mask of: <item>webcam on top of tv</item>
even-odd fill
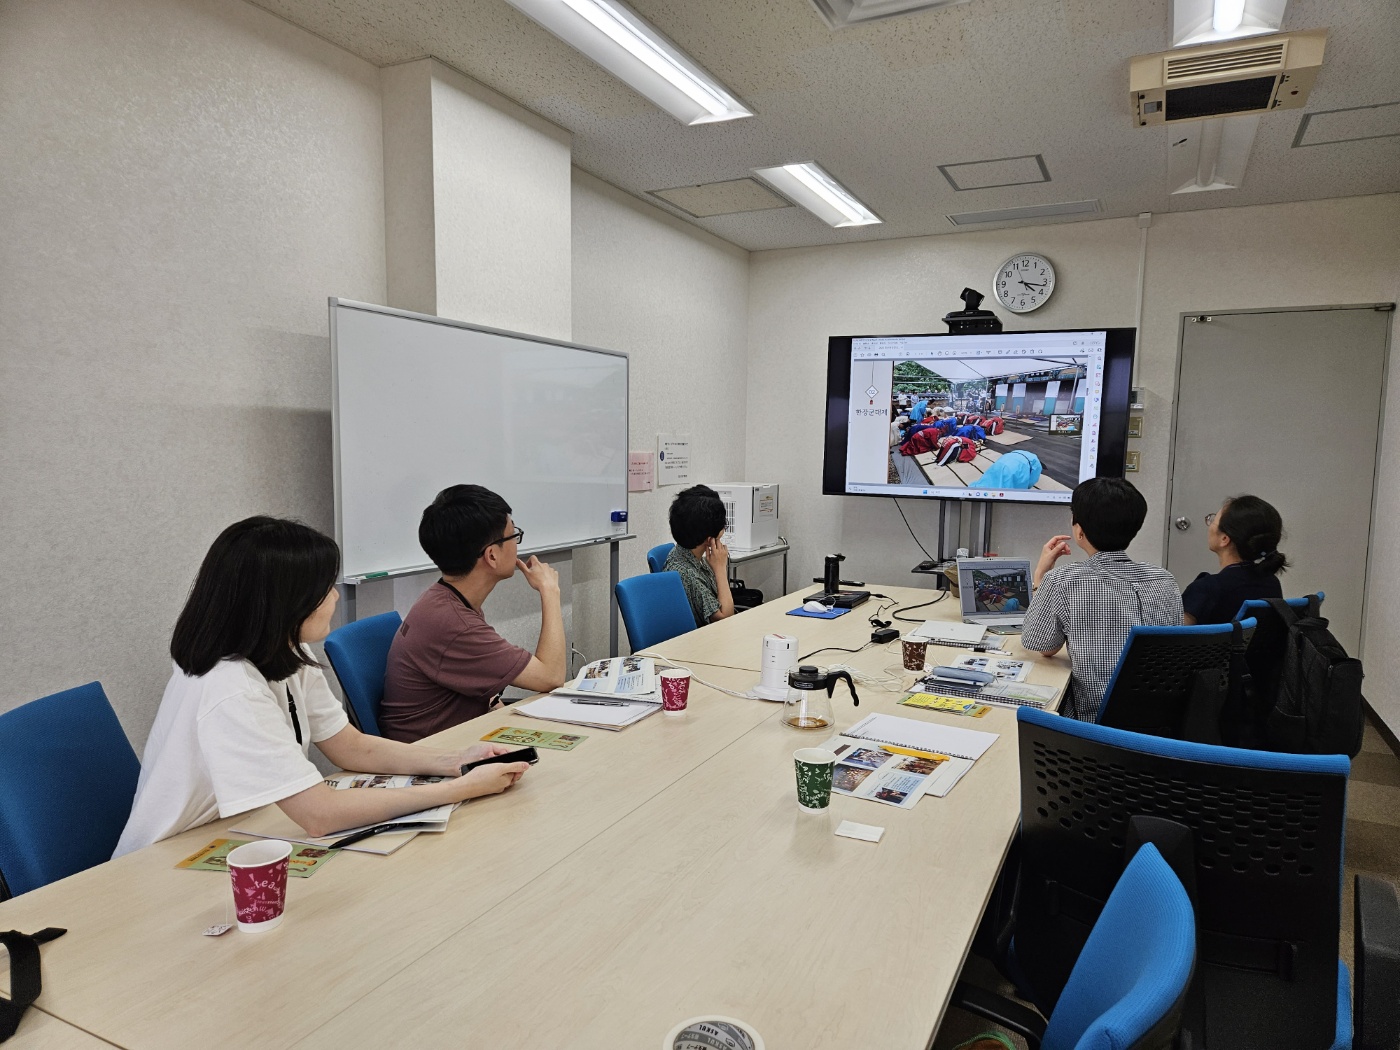
[[[971,288],[964,288],[959,296],[965,305],[963,310],[950,312],[942,318],[948,326],[950,334],[998,333],[1003,330],[1002,321],[991,311],[979,309],[984,298],[983,294]]]

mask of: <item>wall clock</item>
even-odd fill
[[[1043,305],[1054,291],[1056,278],[1053,266],[1046,257],[1031,253],[1021,253],[1007,260],[997,271],[994,278],[995,295],[1000,305],[1015,313],[1028,313]]]

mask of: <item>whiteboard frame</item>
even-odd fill
[[[624,425],[630,441],[630,355],[626,352],[453,320],[437,316],[329,296],[328,303],[331,368],[334,509],[336,543],[344,550],[339,404],[339,366],[337,349],[336,308],[344,308],[420,321],[450,327],[618,357],[626,360],[626,401],[624,407]],[[596,537],[565,544],[521,548],[520,556],[542,555],[633,539],[636,535],[624,530],[621,534]],[[368,581],[403,577],[438,571],[430,560],[420,564],[356,575],[341,575],[341,582],[353,586]],[[627,512],[630,520],[630,492],[626,492]]]

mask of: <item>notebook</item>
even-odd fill
[[[848,738],[886,744],[976,761],[997,741],[999,734],[952,727],[946,725],[883,714],[872,714],[840,735]]]
[[[957,645],[975,645],[981,643],[986,633],[983,625],[935,620],[926,620],[923,624],[908,633],[909,637],[928,641],[935,644],[946,643]]]

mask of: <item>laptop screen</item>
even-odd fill
[[[1031,568],[1029,560],[1000,558],[959,559],[958,566],[961,607],[964,615],[1011,614],[1024,614],[1031,600]]]

